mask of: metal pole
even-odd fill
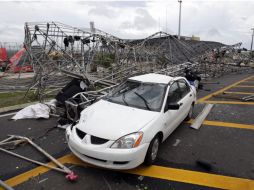
[[[2,151],[6,153],[22,159],[36,164],[52,169],[63,173],[67,173],[68,175],[68,171],[65,170],[61,168],[56,167],[46,164],[43,163],[32,159],[26,157],[15,153],[4,149],[2,148],[0,148],[0,151]]]
[[[165,28],[167,34],[167,6],[166,8],[166,30]]]
[[[0,181],[0,186],[5,188],[7,190],[15,190],[13,188],[9,186],[1,180]]]
[[[251,45],[250,52],[251,58],[253,55],[252,51],[253,49],[253,42],[254,32],[254,28],[250,29],[253,31],[252,36]]]
[[[161,31],[161,25],[160,21],[161,21],[159,16],[159,31]]]
[[[181,6],[182,0],[178,0],[179,4],[180,2],[179,11],[179,20],[178,33],[178,39],[180,40],[181,26]]]

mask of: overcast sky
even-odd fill
[[[160,30],[165,31],[171,34],[177,34],[178,28],[179,3],[175,0],[153,1],[75,1],[0,1],[0,42],[22,42],[24,38],[24,23],[36,21],[58,21],[72,26],[81,27],[89,27],[89,21],[95,21],[95,27],[112,34],[121,38],[144,38]],[[251,30],[254,26],[254,1],[247,1],[241,0],[237,1],[223,0],[218,1],[212,0],[205,0],[201,1],[193,0],[183,0],[182,7],[182,30],[181,35],[189,36],[193,35],[198,36],[203,40],[212,41],[218,41],[227,44],[234,44],[239,42],[243,42],[243,47],[250,48],[251,36]]]

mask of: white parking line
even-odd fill
[[[176,139],[176,142],[171,146],[177,147],[175,146],[179,146],[177,145],[182,141],[180,139]]]
[[[0,115],[0,118],[12,115],[16,114],[18,112],[13,112],[9,113]]]

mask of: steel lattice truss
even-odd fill
[[[101,31],[96,31],[93,33],[86,31],[60,23],[53,22],[49,23],[25,23],[25,43],[27,51],[31,53],[32,63],[36,69],[38,66],[43,72],[43,68],[49,68],[46,66],[51,65],[52,68],[58,67],[56,68],[64,69],[75,72],[81,74],[85,77],[89,66],[94,62],[99,61],[95,59],[98,52],[105,53],[113,53],[116,55],[114,61],[118,61],[117,64],[121,61],[116,59],[123,54],[129,51],[128,46],[126,46],[124,41],[118,38],[108,34]]]
[[[46,89],[42,88],[48,86],[47,80],[53,76],[64,74],[81,77],[91,83],[99,82],[101,78],[108,77],[113,74],[114,70],[125,70],[130,66],[128,58],[133,49],[125,41],[114,36],[99,30],[95,30],[92,32],[69,26],[61,23],[52,22],[50,23],[25,23],[25,47],[30,57],[30,61],[35,71],[36,75],[35,86],[39,87],[42,92]],[[99,78],[96,76],[90,74],[97,70],[97,66],[105,67],[103,75],[102,74]],[[110,67],[111,65],[111,69],[107,69]]]
[[[46,23],[25,23],[25,40],[24,45],[29,56],[30,62],[33,66],[35,73],[34,84],[30,87],[37,88],[40,100],[44,97],[46,91],[52,87],[60,87],[59,83],[66,83],[66,76],[77,77],[86,80],[88,84],[94,86],[98,85],[107,88],[120,82],[130,76],[139,73],[146,73],[150,72],[165,73],[172,75],[180,75],[186,67],[194,67],[201,73],[212,73],[214,69],[206,65],[210,57],[214,57],[214,48],[220,52],[223,44],[212,42],[204,42],[180,40],[175,36],[162,32],[158,32],[144,39],[138,40],[124,40],[97,29],[93,28],[91,30],[78,28],[55,22],[48,22]],[[227,50],[235,47],[227,46]]]

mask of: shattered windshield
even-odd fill
[[[150,83],[143,83],[135,81],[127,81],[121,85],[114,91],[113,91],[107,95],[107,96],[103,99],[111,102],[128,106],[147,110],[156,111],[160,111],[164,98],[164,96],[166,88],[166,84]]]

